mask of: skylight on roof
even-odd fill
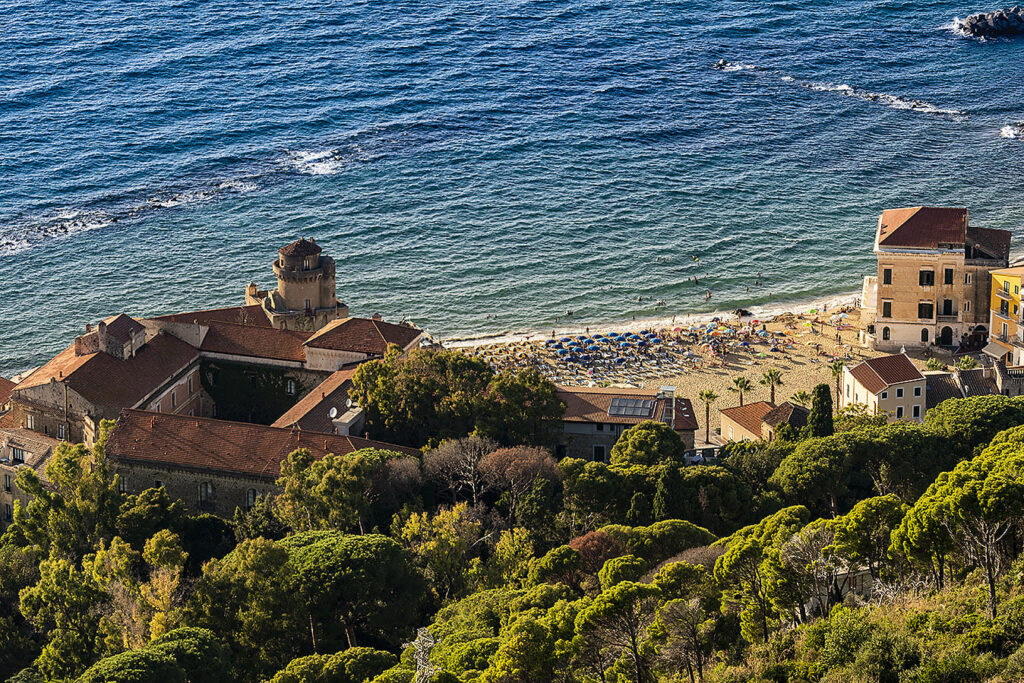
[[[641,399],[614,397],[611,401],[608,413],[611,416],[646,417],[650,417],[656,401],[649,399]]]

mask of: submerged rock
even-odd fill
[[[1024,10],[1019,5],[1009,9],[1004,9],[992,12],[972,15],[958,21],[959,28],[969,35],[981,37],[992,37],[1011,36],[1024,33]]]

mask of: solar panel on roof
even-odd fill
[[[650,416],[656,401],[649,399],[640,399],[616,397],[612,398],[608,412],[609,416],[645,417]]]

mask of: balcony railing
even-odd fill
[[[1011,295],[1006,291],[1002,289],[998,289],[996,292],[996,296],[1001,299],[1008,301],[1012,300],[1011,299]]]
[[[958,314],[940,314],[936,317],[938,323],[954,323],[958,321]]]

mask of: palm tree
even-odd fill
[[[805,407],[813,401],[812,395],[809,392],[802,390],[793,394],[791,398],[792,401],[797,404]]]
[[[740,376],[732,379],[733,386],[729,387],[730,391],[739,393],[739,405],[744,406],[744,393],[753,390],[753,384],[749,379],[744,376]]]
[[[841,400],[841,381],[845,364],[842,360],[832,360],[830,367],[832,376],[835,381],[836,395],[835,408],[838,412]]]
[[[698,398],[704,403],[706,410],[706,436],[705,441],[710,444],[710,412],[711,406],[719,397],[710,389],[706,389],[699,394]]]
[[[770,368],[765,370],[760,379],[759,383],[770,388],[770,401],[774,406],[775,402],[775,393],[776,387],[783,385],[782,376],[781,372],[776,368]]]

